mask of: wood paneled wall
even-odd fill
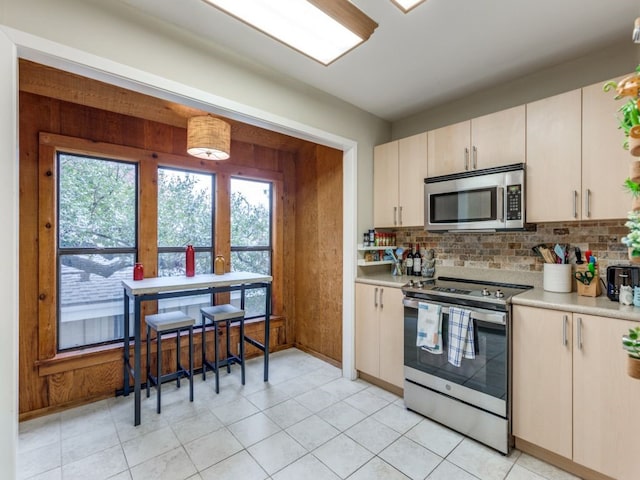
[[[295,331],[296,345],[304,349],[319,353],[338,364],[342,361],[342,239],[343,225],[342,221],[343,165],[342,152],[327,147],[315,145],[304,149],[304,159],[296,164],[296,199],[295,300]]]
[[[122,347],[102,347],[84,355],[58,355],[53,358],[42,358],[42,332],[37,331],[40,308],[38,277],[38,187],[39,136],[41,132],[142,149],[174,158],[183,156],[187,165],[195,161],[185,155],[186,131],[176,119],[166,124],[166,102],[144,96],[145,114],[137,117],[127,110],[139,94],[21,60],[20,71],[21,88],[19,104],[20,160],[20,227],[19,410],[22,418],[113,395],[122,385]],[[218,175],[223,176],[271,172],[280,178],[281,186],[273,205],[280,213],[274,235],[274,254],[282,260],[274,263],[274,284],[273,313],[279,317],[272,322],[271,347],[275,349],[295,344],[337,363],[341,361],[342,280],[342,152],[252,127],[238,125],[241,141],[237,141],[232,129],[232,159]],[[226,251],[229,247],[224,228],[216,228],[216,245]],[[248,325],[250,335],[260,338],[261,324]],[[99,84],[101,102],[88,92]],[[199,339],[196,339],[195,360],[199,359]],[[174,354],[168,343],[167,360]],[[162,113],[154,121],[154,111]],[[250,143],[253,134],[257,143]]]

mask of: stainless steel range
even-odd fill
[[[509,453],[512,443],[510,423],[511,411],[511,349],[511,297],[526,290],[531,286],[475,281],[441,276],[437,280],[411,281],[403,287],[404,296],[404,400],[408,408],[477,440],[505,454]],[[462,358],[459,367],[450,362],[449,352],[461,347],[459,337],[449,338],[450,324],[450,311],[452,307],[462,309],[472,325],[469,329],[469,336],[473,336],[472,358]],[[417,345],[419,307],[422,302],[422,308],[440,309],[442,350]]]

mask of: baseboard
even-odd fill
[[[615,480],[615,479],[578,464],[568,459],[529,442],[515,437],[515,447],[519,450],[577,476],[585,480]]]
[[[297,343],[296,342],[293,346],[298,349],[313,356],[322,360],[332,365],[337,368],[342,368],[341,362],[327,356],[321,353],[309,348],[304,345]]]
[[[404,389],[397,386],[375,377],[360,371],[358,371],[358,377],[366,381],[392,393],[401,397],[404,397]]]

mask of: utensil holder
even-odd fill
[[[601,290],[599,274],[597,268],[594,273],[594,277],[590,284],[584,284],[576,279],[575,281],[577,286],[577,293],[582,296],[592,297],[596,297],[601,294]],[[584,272],[588,271],[588,264],[583,264],[581,265],[576,265],[576,273],[580,272]]]
[[[572,264],[555,264],[545,263],[543,273],[543,287],[545,291],[561,293],[570,293],[572,290]]]

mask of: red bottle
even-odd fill
[[[186,277],[193,277],[195,274],[195,254],[194,249],[192,245],[188,245],[186,249]]]
[[[139,280],[143,280],[144,278],[143,267],[142,263],[135,263],[134,267],[133,268],[133,280],[137,281]]]

